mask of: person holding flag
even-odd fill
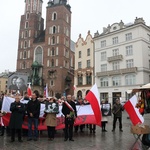
[[[97,86],[96,82],[87,94],[85,98],[91,105],[92,109],[93,110],[96,121],[96,124],[100,126],[101,126],[102,115],[100,103],[100,97],[99,92]]]
[[[31,83],[28,83],[27,93],[25,94],[27,94],[30,99],[32,95],[31,84]]]
[[[62,108],[62,113],[64,114],[65,118],[65,137],[64,141],[67,141],[69,137],[69,141],[74,141],[73,138],[73,127],[76,116],[77,118],[77,113],[75,104],[72,100],[72,96],[71,95],[67,95],[67,101],[64,101]]]
[[[46,83],[46,86],[44,88],[44,97],[46,98],[50,97],[48,95],[48,85]]]

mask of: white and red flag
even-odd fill
[[[73,88],[73,90],[76,90],[76,85],[74,85]]]
[[[31,85],[30,82],[27,89],[27,93],[30,98],[32,95]]]
[[[48,86],[47,83],[44,89],[44,97],[48,98],[49,97],[48,94]]]
[[[139,109],[140,108],[136,108],[136,106],[138,99],[137,101],[137,96],[135,95],[131,98],[125,103],[124,107],[127,112],[129,116],[131,121],[133,124],[134,125],[141,123],[145,122],[144,121],[144,119],[142,115],[140,114]]]
[[[100,98],[98,90],[96,83],[95,84],[90,90],[86,96],[85,99],[90,103],[94,113],[96,121],[97,121],[97,125],[98,123],[101,127],[101,122],[102,116],[100,102]]]

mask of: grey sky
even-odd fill
[[[135,17],[143,17],[147,25],[150,26],[150,17],[149,12],[150,0],[69,0],[69,4],[71,5],[72,17],[72,32],[71,34],[72,40],[76,42],[80,33],[84,39],[87,34],[88,30],[90,30],[92,35],[98,30],[101,34],[103,27],[108,27],[108,24],[112,24],[121,20],[125,23],[134,22]],[[1,0],[1,7],[0,12],[1,16],[0,31],[0,44],[1,48],[0,49],[1,53],[0,58],[0,73],[8,69],[11,71],[15,71],[16,69],[17,50],[18,46],[18,37],[20,22],[20,18],[24,13],[24,7],[25,5],[24,0]],[[46,12],[46,8],[48,0],[43,0],[43,12],[42,16],[45,20]]]

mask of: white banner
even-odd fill
[[[93,111],[91,107],[91,105],[83,105],[81,106],[77,105],[76,108],[77,112],[77,116],[84,115],[93,115]],[[10,110],[10,107],[11,103],[15,101],[15,99],[10,97],[4,97],[2,107],[2,111],[8,112],[12,112]],[[42,104],[41,102],[40,117],[43,117],[45,108],[45,104]],[[59,114],[57,114],[57,117],[59,117],[63,115],[61,111],[62,110],[62,106],[59,106]],[[20,100],[21,103],[27,104],[28,102],[28,100]]]

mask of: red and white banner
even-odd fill
[[[144,119],[142,115],[140,114],[139,109],[140,108],[136,108],[136,106],[138,99],[137,101],[137,96],[135,95],[127,101],[124,106],[124,107],[127,112],[129,116],[131,121],[133,124],[134,125],[141,123],[144,123]]]
[[[86,96],[85,99],[88,100],[91,105],[92,108],[97,122],[97,124],[101,125],[101,120],[102,116],[100,102],[100,98],[98,90],[96,83],[95,84],[90,90]]]
[[[28,96],[31,97],[32,95],[31,87],[30,82],[27,89]]]
[[[49,97],[48,94],[48,86],[47,83],[44,89],[44,97],[48,98]]]
[[[99,125],[96,120],[92,109],[91,106],[92,105],[85,105],[81,106],[76,106],[77,112],[78,117],[76,118],[74,126],[75,125],[88,124],[92,124]],[[14,103],[14,98],[6,97],[4,97],[2,108],[2,111],[8,112],[7,113],[6,115],[1,118],[3,118],[3,122],[5,126],[8,126],[9,124],[10,117],[11,113],[9,109],[10,109],[10,105],[13,101]],[[42,116],[44,116],[45,104],[41,104],[41,106],[39,122],[38,130],[47,130],[47,126],[45,124],[45,118]],[[65,119],[61,111],[62,110],[62,106],[59,106],[59,114],[57,114],[57,124],[56,129],[63,129],[65,127],[64,123],[64,119]],[[28,129],[28,118],[26,115],[22,126],[24,129]],[[26,103],[29,101],[25,100],[21,100],[22,103]]]

